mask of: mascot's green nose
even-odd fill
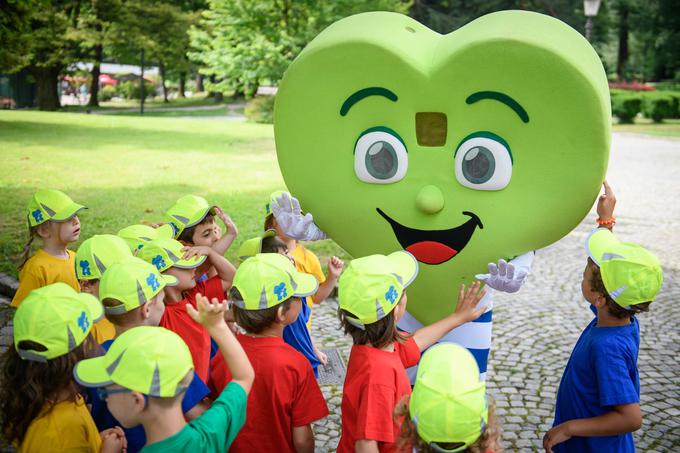
[[[439,112],[416,112],[416,133],[418,145],[432,147],[445,145],[447,136],[447,118],[446,114]]]
[[[444,205],[444,198],[442,192],[437,186],[432,185],[428,185],[421,188],[416,198],[416,205],[419,210],[426,214],[435,214],[443,209]]]

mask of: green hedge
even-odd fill
[[[643,111],[646,117],[651,119],[656,123],[661,123],[666,118],[672,118],[677,114],[674,110],[674,98],[669,94],[661,92],[654,92],[644,97],[643,107]],[[676,108],[677,110],[677,104],[675,104]]]
[[[244,110],[244,113],[248,121],[259,123],[264,123],[273,124],[273,115],[275,96],[264,95],[262,96],[258,96],[249,101]]]
[[[612,114],[618,117],[620,123],[632,123],[639,112],[643,113],[645,117],[653,120],[654,122],[659,123],[668,118],[680,118],[680,92],[670,91],[630,92],[632,91],[611,90]]]
[[[612,105],[612,113],[618,118],[620,123],[633,123],[635,118],[642,108],[642,95],[638,93],[623,93],[615,95],[613,93],[611,99]]]
[[[117,94],[122,97],[126,99],[141,99],[141,95],[140,84],[138,80],[132,80],[120,83],[116,87]],[[145,98],[150,98],[154,97],[155,91],[155,85],[151,83],[144,81],[145,94]]]

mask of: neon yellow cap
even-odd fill
[[[637,244],[620,242],[608,229],[600,228],[592,232],[587,239],[586,244],[587,251],[592,260],[600,267],[600,271],[604,285],[610,296],[616,303],[624,308],[636,304],[653,301],[662,287],[663,281],[663,273],[658,258],[653,254]]]
[[[247,310],[259,310],[273,307],[283,302],[290,297],[305,297],[314,294],[318,287],[318,283],[314,275],[298,272],[288,257],[284,255],[273,253],[265,253],[256,255],[244,261],[237,270],[233,282],[233,287],[237,288],[243,298],[243,301],[234,301],[235,306]]]
[[[262,253],[262,245],[263,239],[276,236],[276,230],[270,229],[265,231],[262,235],[249,239],[242,244],[239,249],[238,254],[240,259],[244,260],[260,253]]]
[[[345,316],[348,322],[360,328],[367,324],[375,323],[391,312],[396,306],[402,295],[404,290],[416,277],[418,273],[418,262],[412,254],[406,251],[400,251],[387,255],[372,255],[352,260],[340,277],[338,291],[340,308],[354,315],[354,317]]]
[[[182,250],[185,246],[175,239],[157,238],[145,244],[139,251],[137,256],[147,262],[153,264],[157,268],[159,272],[163,272],[172,267],[176,267],[186,269],[192,269],[201,265],[207,258],[207,256],[195,257],[188,260],[182,259],[184,253]]]
[[[77,382],[86,387],[102,387],[114,384],[154,397],[175,397],[187,388],[180,383],[193,368],[192,357],[186,344],[177,334],[162,327],[150,326],[139,326],[126,331],[116,338],[105,355],[95,358],[81,361],[74,367],[74,376]]]
[[[454,343],[440,343],[430,348],[423,356],[420,362],[412,395],[410,399],[409,410],[411,419],[415,424],[419,437],[428,443],[464,443],[455,449],[447,450],[437,445],[433,446],[439,451],[459,452],[465,450],[479,438],[488,420],[488,410],[485,392],[485,384],[480,379],[479,369],[473,356],[468,350]]]
[[[137,224],[126,227],[118,231],[117,235],[125,240],[132,252],[142,248],[145,243],[158,238],[167,238],[172,239],[174,236],[174,228],[169,224],[164,224],[157,228],[141,224]]]
[[[215,213],[215,206],[210,204],[203,197],[192,195],[187,195],[178,199],[176,203],[165,213],[174,230],[174,238],[179,237],[183,230],[198,224],[205,218],[208,213]]]
[[[48,220],[62,222],[70,219],[80,211],[86,207],[76,203],[64,193],[58,190],[48,189],[44,189],[36,192],[28,203],[27,210],[27,215],[29,226],[33,227],[41,224]]]
[[[84,280],[100,279],[104,271],[111,265],[124,259],[133,256],[124,240],[118,236],[105,234],[106,235],[96,235],[84,241],[77,250],[75,259],[77,279]]]
[[[105,314],[124,314],[145,304],[162,291],[165,286],[173,286],[178,283],[177,279],[170,275],[162,275],[154,266],[139,258],[130,256],[129,258],[120,261],[110,266],[104,274],[100,282],[99,294],[102,301],[106,299],[114,299],[122,303],[117,306],[104,306]]]
[[[103,317],[103,308],[98,299],[89,294],[76,292],[73,288],[63,282],[57,282],[31,291],[18,308],[14,317],[14,343],[16,351],[23,359],[43,362],[66,354],[74,349],[83,342],[89,333],[94,323]],[[46,347],[45,351],[20,349],[18,345],[23,341],[31,341]]]

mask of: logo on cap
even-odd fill
[[[385,295],[385,300],[389,302],[391,303],[389,304],[394,304],[398,295],[398,294],[394,286],[390,286],[388,290]]]
[[[151,287],[152,291],[153,291],[157,290],[160,286],[160,284],[156,277],[153,273],[150,273],[146,280],[147,284]]]
[[[36,222],[41,222],[43,221],[43,217],[41,211],[39,209],[32,211],[32,213],[31,213],[34,218]]]
[[[84,334],[87,330],[90,324],[86,314],[83,310],[78,320],[78,325],[81,329]]]
[[[286,283],[282,282],[280,284],[274,287],[274,292],[277,296],[277,300],[280,301],[287,297],[287,293],[286,289],[285,284]]]
[[[152,264],[156,266],[159,271],[163,269],[165,267],[165,263],[161,255],[156,255],[152,260]]]
[[[79,263],[80,266],[82,270],[82,275],[85,276],[91,276],[91,272],[89,262],[86,260],[81,260]]]

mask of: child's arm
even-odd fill
[[[198,310],[194,309],[190,304],[186,304],[186,309],[190,316],[198,323],[204,326],[210,335],[216,342],[232,375],[232,382],[238,383],[245,391],[247,395],[251,388],[254,377],[254,371],[242,347],[228,327],[224,319],[224,315],[227,305],[226,301],[219,302],[215,297],[210,301],[201,294],[196,294],[196,305]]]
[[[570,420],[552,428],[544,435],[543,442],[543,446],[546,452],[553,453],[552,447],[569,439],[574,436],[584,437],[603,436],[610,436],[622,434],[639,430],[642,424],[642,417],[639,403],[629,403],[631,404],[617,405],[613,406],[614,410],[596,417]]]
[[[344,267],[344,262],[335,256],[332,256],[329,261],[328,266],[328,272],[326,280],[320,284],[318,289],[312,296],[312,300],[314,304],[319,304],[329,296],[333,290]]]
[[[207,261],[211,263],[220,279],[222,280],[222,286],[225,291],[231,287],[236,268],[223,256],[216,252],[213,248],[206,246],[196,246],[192,247],[186,247],[183,249],[185,253],[182,259],[189,259],[195,256],[207,255]]]
[[[606,228],[613,232],[614,222],[614,210],[616,202],[616,199],[611,188],[605,179],[603,183],[604,190],[604,194],[599,197],[597,207],[598,220],[605,221],[610,221],[613,223],[604,224],[600,224],[598,228]]]
[[[293,428],[293,441],[294,447],[297,453],[313,453],[315,444],[314,435],[310,424],[302,426]]]
[[[378,453],[379,451],[377,441],[373,440],[359,440],[355,442],[355,453]]]
[[[451,330],[467,322],[475,320],[484,313],[486,307],[476,308],[477,304],[485,294],[485,290],[480,290],[480,282],[475,281],[471,284],[469,288],[465,291],[465,285],[461,284],[459,293],[458,302],[455,312],[441,320],[417,330],[412,336],[421,351],[426,349]]]
[[[216,216],[223,222],[227,229],[224,235],[219,239],[212,246],[213,249],[222,256],[231,246],[238,234],[238,230],[235,224],[232,220],[220,207],[216,207]]]
[[[100,453],[114,453],[125,452],[127,448],[127,441],[123,429],[117,426],[116,427],[107,429],[100,432],[100,435],[102,442],[100,449]]]

